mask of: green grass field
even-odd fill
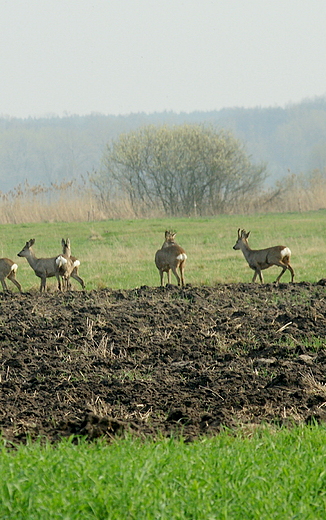
[[[159,275],[154,263],[155,251],[160,248],[164,240],[164,230],[171,228],[177,231],[177,241],[186,250],[188,257],[185,274],[186,282],[196,285],[214,285],[218,283],[249,282],[254,274],[249,268],[241,252],[232,249],[237,237],[238,227],[251,231],[249,242],[253,250],[279,244],[289,246],[292,252],[292,264],[296,273],[295,281],[316,282],[325,275],[323,262],[326,252],[326,235],[325,230],[326,210],[314,212],[241,216],[237,215],[227,216],[223,215],[214,218],[145,220],[85,222],[79,223],[54,223],[1,225],[2,243],[0,256],[8,257],[17,262],[19,266],[17,277],[23,286],[23,290],[38,289],[39,281],[25,259],[16,256],[29,238],[36,238],[34,250],[37,257],[53,256],[61,253],[61,237],[70,237],[72,244],[72,253],[81,260],[80,274],[85,280],[87,290],[106,287],[127,289],[144,285],[152,286],[159,285]],[[279,270],[276,266],[264,272],[265,283],[274,281]],[[55,278],[48,280],[48,287],[55,288]],[[281,281],[287,281],[291,278],[287,272]],[[74,288],[80,289],[79,285],[73,281]]]
[[[241,431],[236,435],[226,432],[217,437],[187,444],[177,439],[159,441],[119,440],[111,445],[63,442],[54,447],[34,444],[11,450],[3,443],[0,468],[0,519],[37,519],[184,520],[240,519],[279,520],[291,519],[316,520],[325,518],[326,504],[326,428],[321,426],[274,430],[262,428],[255,432]],[[324,277],[324,260],[326,251],[325,210],[317,212],[247,216],[222,216],[214,218],[116,221],[75,223],[57,223],[1,225],[2,241],[0,256],[12,258],[19,266],[17,276],[25,291],[38,290],[39,281],[25,259],[16,256],[28,239],[36,238],[34,249],[37,256],[53,256],[60,253],[61,237],[71,237],[73,254],[81,260],[80,274],[85,280],[87,290],[106,287],[127,289],[143,285],[159,285],[159,276],[153,260],[155,252],[163,243],[165,229],[171,228],[177,231],[177,240],[187,251],[186,282],[196,285],[251,281],[252,274],[241,252],[232,249],[237,237],[238,226],[251,231],[250,244],[253,249],[282,244],[292,249],[292,261],[297,281],[315,282]],[[273,281],[279,270],[274,267],[264,273],[266,283]],[[55,279],[48,281],[50,288],[55,289]],[[287,272],[282,279],[287,282],[290,278]],[[81,288],[73,281],[76,291]]]
[[[125,520],[129,519],[146,520],[214,520],[221,519],[244,520],[248,519],[267,520],[324,520],[326,508],[326,428],[312,427],[279,430],[259,429],[253,434],[244,433],[234,436],[224,432],[217,437],[187,444],[179,440],[163,440],[159,442],[144,442],[132,440],[118,441],[109,446],[100,443],[74,445],[64,441],[55,448],[36,444],[27,447],[22,446],[14,453],[2,449],[0,472],[0,518],[16,520],[46,520],[50,519],[85,520],[92,519]]]

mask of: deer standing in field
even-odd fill
[[[40,292],[45,291],[46,287],[46,278],[55,276],[57,280],[58,284],[58,289],[61,290],[61,285],[59,269],[60,265],[62,261],[62,255],[50,258],[37,258],[33,252],[32,247],[35,243],[35,239],[30,239],[23,248],[18,254],[19,257],[25,257],[37,276],[41,279]]]
[[[261,283],[264,283],[262,271],[274,265],[282,268],[281,272],[274,283],[278,283],[281,277],[287,269],[291,272],[291,282],[293,282],[294,276],[294,272],[292,266],[290,265],[291,253],[290,249],[288,247],[280,245],[259,250],[252,250],[248,243],[248,239],[250,231],[247,233],[244,229],[242,230],[238,229],[238,239],[233,248],[235,250],[241,250],[251,269],[255,271],[251,282],[255,282],[258,274]]]
[[[6,282],[6,278],[10,280],[18,289],[21,293],[22,292],[22,288],[20,283],[16,280],[16,272],[18,267],[16,263],[15,263],[11,260],[7,258],[1,258],[0,261],[0,280],[2,285],[3,291],[8,291],[8,288]]]
[[[78,274],[78,268],[80,265],[80,261],[75,257],[71,255],[71,247],[69,238],[61,240],[63,255],[59,255],[68,262],[61,261],[61,265],[59,268],[60,275],[62,278],[64,288],[68,290],[71,286],[69,279],[71,277],[75,279],[79,282],[83,289],[85,288],[85,284],[82,278]]]
[[[171,269],[177,279],[178,285],[184,287],[184,269],[187,256],[183,248],[182,248],[174,241],[176,233],[171,231],[165,231],[165,240],[161,249],[156,252],[155,257],[155,263],[160,273],[161,285],[163,287],[163,276],[165,271],[167,273],[168,283],[169,285],[171,282]],[[178,267],[180,271],[180,278],[177,272]]]

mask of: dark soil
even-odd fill
[[[189,440],[218,433],[222,427],[235,428],[245,425],[249,427],[263,423],[286,425],[326,420],[326,281],[315,284],[306,283],[273,285],[241,284],[196,287],[187,286],[183,291],[174,286],[113,291],[109,289],[91,292],[0,294],[1,394],[0,425],[4,438],[16,443],[42,436],[52,442],[71,435],[84,435],[90,440],[102,435],[110,438],[127,432],[144,438],[180,434]]]

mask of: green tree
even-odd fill
[[[135,211],[140,207],[155,208],[162,207],[167,215],[181,215],[219,213],[231,211],[243,196],[260,188],[266,176],[266,169],[264,165],[254,166],[245,152],[244,146],[229,132],[215,130],[212,126],[198,125],[165,126],[147,126],[129,133],[122,134],[114,141],[108,145],[103,161],[104,167],[100,174],[92,178],[94,186],[100,186],[101,198],[105,192],[107,198],[112,190],[128,196]]]

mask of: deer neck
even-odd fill
[[[29,250],[27,256],[26,254],[26,258],[29,264],[32,268],[34,268],[37,262],[37,259],[33,251]]]
[[[251,257],[252,250],[249,245],[247,241],[242,241],[241,239],[239,246],[240,244],[240,248],[243,254],[247,260]]]
[[[162,247],[162,249],[175,245],[176,245],[175,242],[167,241],[165,241]]]

